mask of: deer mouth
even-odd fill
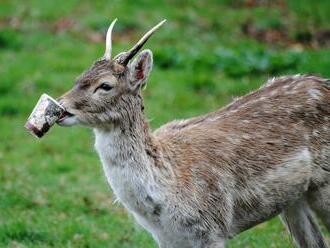
[[[67,111],[65,111],[60,117],[58,121],[64,120],[66,118],[74,116],[75,115]]]
[[[57,125],[58,124],[62,126],[68,126],[72,125],[76,118],[75,115],[67,111],[65,111],[60,117],[57,121]]]

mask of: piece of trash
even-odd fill
[[[46,94],[42,94],[26,123],[25,126],[35,137],[40,138],[49,130],[62,115],[66,110],[55,100],[51,97]]]

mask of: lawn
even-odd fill
[[[148,233],[141,229],[120,205],[113,203],[114,198],[107,184],[93,146],[93,136],[90,130],[83,128],[53,128],[42,140],[36,140],[22,126],[40,95],[45,92],[55,97],[59,96],[73,85],[75,78],[98,58],[103,55],[105,30],[114,18],[119,18],[114,33],[114,53],[119,52],[130,47],[146,30],[164,18],[168,21],[146,46],[154,52],[154,67],[148,86],[144,92],[146,113],[154,129],[173,119],[184,118],[212,111],[230,102],[233,97],[239,96],[259,87],[267,78],[278,75],[298,73],[314,73],[330,78],[330,2],[301,0],[283,1],[215,1],[136,0],[90,1],[67,0],[57,1],[29,0],[1,0],[0,5],[0,233],[0,247],[109,247],[114,248],[157,247]],[[279,220],[275,218],[241,234],[228,243],[228,247],[285,248],[294,246]]]

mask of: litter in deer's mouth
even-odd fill
[[[58,102],[51,97],[46,94],[42,94],[42,95],[36,105],[28,119],[25,126],[35,137],[41,138],[55,123],[58,120],[66,113],[68,113]]]
[[[64,111],[57,121],[55,122],[60,123],[61,122],[66,118],[74,116],[75,115],[67,111]]]

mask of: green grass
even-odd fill
[[[280,5],[247,7],[244,1],[189,1],[155,1],[151,0],[129,1],[80,1],[2,0],[0,6],[0,188],[0,247],[157,247],[151,237],[137,225],[121,206],[112,204],[113,198],[101,169],[100,163],[93,149],[93,137],[89,130],[82,128],[67,129],[55,127],[41,140],[35,139],[22,128],[25,121],[41,93],[46,92],[56,98],[72,86],[75,78],[104,52],[104,43],[100,37],[115,16],[119,19],[114,34],[114,51],[118,52],[129,47],[145,31],[164,17],[169,21],[145,46],[153,50],[155,66],[147,88],[144,93],[147,114],[153,128],[173,119],[188,117],[214,110],[231,101],[233,97],[244,94],[256,88],[270,76],[293,73],[316,73],[330,78],[330,49],[321,45],[303,44],[294,39],[302,32],[314,33],[329,27],[330,4],[326,1],[291,1],[285,6]],[[240,235],[229,242],[228,247],[294,247],[277,217]],[[286,30],[287,42],[266,42],[242,33],[242,25],[250,21],[261,31],[272,29]]]

